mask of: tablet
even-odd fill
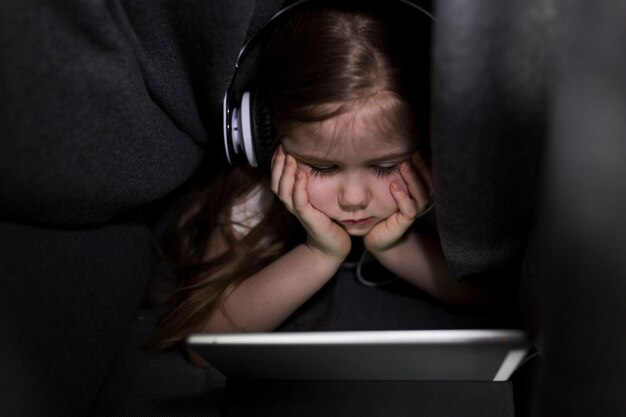
[[[444,380],[507,381],[529,351],[526,333],[520,330],[418,330],[414,331],[352,331],[330,332],[197,334],[187,337],[187,344],[227,378],[234,379],[311,380]]]

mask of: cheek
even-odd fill
[[[387,205],[391,204],[395,205],[395,201],[391,193],[390,188],[391,181],[378,181],[374,193],[378,200],[379,200]]]
[[[309,176],[307,187],[307,191],[310,203],[319,210],[329,215],[334,211],[338,201],[337,194],[337,186],[332,178],[318,178]],[[374,204],[380,209],[391,214],[397,210],[397,205],[390,191],[390,186],[392,182],[396,181],[407,194],[409,189],[400,174],[396,174],[389,177],[380,178],[376,177],[370,179],[369,186],[374,198],[378,202]]]
[[[335,188],[331,180],[312,177],[308,177],[307,190],[310,203],[319,210],[327,214],[332,205],[337,201],[335,192],[333,191]]]

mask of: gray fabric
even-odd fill
[[[460,279],[482,281],[491,284],[509,286],[515,283],[519,274],[520,261],[526,246],[529,232],[534,223],[539,193],[541,160],[546,126],[548,90],[550,86],[551,43],[554,14],[552,1],[543,0],[503,2],[497,0],[476,2],[447,0],[436,3],[437,22],[434,45],[434,121],[433,154],[435,173],[436,206],[442,244],[452,275]]]
[[[435,133],[434,151],[438,217],[444,250],[453,274],[461,280],[516,281],[523,265],[526,314],[542,356],[538,383],[529,395],[535,402],[528,410],[538,416],[620,416],[626,414],[624,375],[626,371],[624,334],[626,266],[623,255],[626,205],[624,156],[626,131],[624,126],[626,57],[623,41],[626,10],[622,2],[608,0],[592,3],[575,0],[515,1],[510,2],[446,0],[437,3],[438,24],[435,39]],[[537,207],[541,207],[540,223],[535,225]]]
[[[109,370],[110,365],[124,345],[129,327],[129,321],[137,307],[150,274],[153,258],[149,243],[151,235],[146,225],[134,223],[108,225],[90,229],[60,230],[0,222],[0,370],[0,396],[2,400],[0,416],[80,416],[86,414]]]
[[[156,320],[162,311],[157,309],[144,309],[135,316],[131,333],[124,350],[113,363],[111,371],[99,392],[90,414],[95,417],[122,416],[136,417],[147,416],[191,416],[215,417],[220,416],[225,379],[216,369],[203,370],[191,364],[180,350],[154,353],[146,349],[145,340],[154,331]]]
[[[545,364],[536,393],[539,399],[535,412],[539,415],[554,416],[609,417],[626,415],[626,305],[626,258],[623,253],[626,246],[626,57],[626,3],[606,0],[593,3],[560,1],[563,21],[558,46],[558,70],[560,74],[553,103],[548,152],[546,206],[541,237],[545,242],[545,262],[536,285],[539,290],[540,333]]]
[[[169,0],[69,1],[40,1],[0,2],[0,94],[4,103],[0,115],[0,327],[0,416],[80,416],[87,415],[111,366],[124,347],[154,262],[152,228],[170,202],[167,198],[189,178],[205,156],[214,162],[206,164],[209,174],[221,167],[221,99],[257,2],[253,0],[219,2],[194,0],[183,3]]]

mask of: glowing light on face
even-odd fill
[[[399,171],[400,163],[409,160],[415,149],[417,139],[414,134],[413,124],[408,107],[396,100],[371,100],[348,112],[321,122],[297,124],[289,130],[282,141],[285,151],[295,157],[299,165],[308,175],[308,193],[311,204],[342,226],[352,235],[363,236],[375,225],[397,211],[398,207],[390,192],[390,184],[395,181],[406,189],[406,185]]]

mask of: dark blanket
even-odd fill
[[[167,203],[167,197],[190,177],[205,155],[215,160],[216,170],[221,160],[221,99],[234,62],[254,14],[268,14],[252,0],[220,2],[206,1],[26,1],[0,4],[0,93],[3,103],[0,118],[0,384],[1,415],[86,416],[113,362],[125,344],[153,267],[153,227]]]

